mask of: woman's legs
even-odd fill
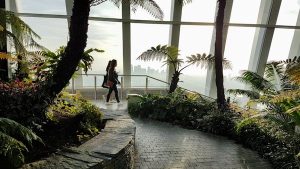
[[[117,85],[113,85],[113,89],[115,93],[115,97],[118,103],[120,102],[119,98],[118,93]]]
[[[110,86],[109,91],[106,98],[106,102],[109,102],[110,96],[113,90],[112,86],[111,88]]]
[[[119,99],[117,86],[115,83],[110,89],[109,87],[109,91],[106,98],[106,102],[109,102],[110,96],[113,90],[115,93],[115,97],[118,103],[119,102],[121,101]]]

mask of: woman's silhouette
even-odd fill
[[[118,79],[118,76],[115,70],[116,65],[117,67],[117,62],[114,58],[113,61],[112,59],[109,65],[108,72],[107,70],[108,74],[108,79],[107,83],[109,87],[109,91],[106,98],[106,102],[108,103],[110,99],[110,96],[113,90],[115,93],[115,97],[118,103],[120,102],[118,94],[117,84],[121,84],[120,83]]]

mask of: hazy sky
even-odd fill
[[[93,72],[103,72],[107,62],[110,59],[115,58],[119,61],[118,70],[122,72],[122,23],[115,23],[94,21],[90,21],[88,36],[88,47],[104,49],[105,53],[95,55],[95,61],[93,65]],[[131,31],[132,63],[136,65],[140,64],[144,67],[150,66],[157,69],[161,69],[161,63],[147,63],[136,61],[136,58],[144,51],[159,44],[167,44],[169,40],[169,25],[139,24],[131,24]],[[224,72],[229,76],[236,76],[240,70],[247,68],[254,36],[255,28],[230,27],[225,50],[225,57],[231,61],[233,66],[233,70]],[[67,21],[64,19],[34,18],[22,17],[42,38],[41,43],[51,50],[57,49],[60,45],[66,45],[68,37]],[[182,59],[189,55],[197,53],[209,53],[213,29],[213,26],[185,26],[181,26],[181,34],[179,47]],[[183,21],[214,22],[216,0],[194,0],[192,4],[189,4],[183,7],[182,18]],[[65,0],[16,0],[19,12],[30,13],[66,14],[65,4]],[[232,14],[230,22],[239,23],[256,23],[260,2],[262,0],[234,0]],[[276,29],[275,32],[269,56],[269,60],[283,59],[287,58],[294,30],[286,29]],[[300,0],[282,0],[282,4],[277,23],[281,25],[295,25],[299,10]],[[91,9],[91,16],[121,18],[121,10],[108,1]],[[164,20],[170,20],[171,0],[155,0],[166,14]],[[155,19],[141,8],[131,15],[133,19],[144,19],[153,20]],[[205,76],[206,71],[194,67],[186,70],[185,74]]]

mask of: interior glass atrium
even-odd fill
[[[164,20],[158,20],[140,8],[135,11],[130,10],[130,6],[122,5],[118,7],[110,1],[106,1],[97,6],[92,7],[90,13],[87,48],[97,48],[105,50],[105,53],[94,55],[95,60],[89,74],[104,74],[107,62],[112,59],[118,59],[118,74],[133,75],[148,75],[167,82],[171,75],[167,66],[162,66],[163,62],[144,62],[136,60],[139,55],[151,47],[159,45],[171,45],[178,46],[180,50],[180,57],[184,58],[192,54],[199,53],[213,54],[215,32],[214,23],[216,12],[216,0],[195,0],[191,3],[181,6],[174,0],[155,0],[164,12]],[[244,88],[244,85],[233,79],[242,70],[250,70],[262,74],[266,63],[273,60],[282,60],[299,55],[300,47],[300,0],[228,0],[225,12],[224,51],[224,55],[232,64],[232,69],[224,71],[224,84],[225,90],[231,88]],[[37,33],[42,37],[38,42],[54,52],[59,47],[68,43],[68,21],[72,11],[72,0],[6,0],[6,9],[16,13]],[[179,85],[185,88],[214,97],[216,93],[212,68],[191,66],[184,71]],[[137,76],[125,79],[125,85],[133,87],[143,85],[144,81],[139,80]],[[82,76],[83,86],[89,86],[93,84],[92,77]],[[158,87],[163,84],[152,82],[152,87]]]

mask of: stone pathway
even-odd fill
[[[226,138],[198,131],[185,129],[165,123],[153,121],[143,121],[139,119],[135,119],[136,123],[136,157],[135,168],[138,169],[211,169],[268,169],[272,167],[267,161],[259,157],[257,153],[245,148],[231,140],[226,139]]]
[[[265,160],[260,157],[257,153],[249,149],[243,148],[242,145],[237,144],[232,140],[219,136],[194,130],[189,130],[166,123],[155,121],[136,119],[134,119],[136,126],[135,147],[136,151],[135,168],[138,169],[272,169],[271,165]],[[113,104],[105,104],[100,101],[92,101],[98,106],[104,110],[106,119],[112,116],[122,116],[127,113],[127,102],[125,101],[120,104],[115,103]]]

